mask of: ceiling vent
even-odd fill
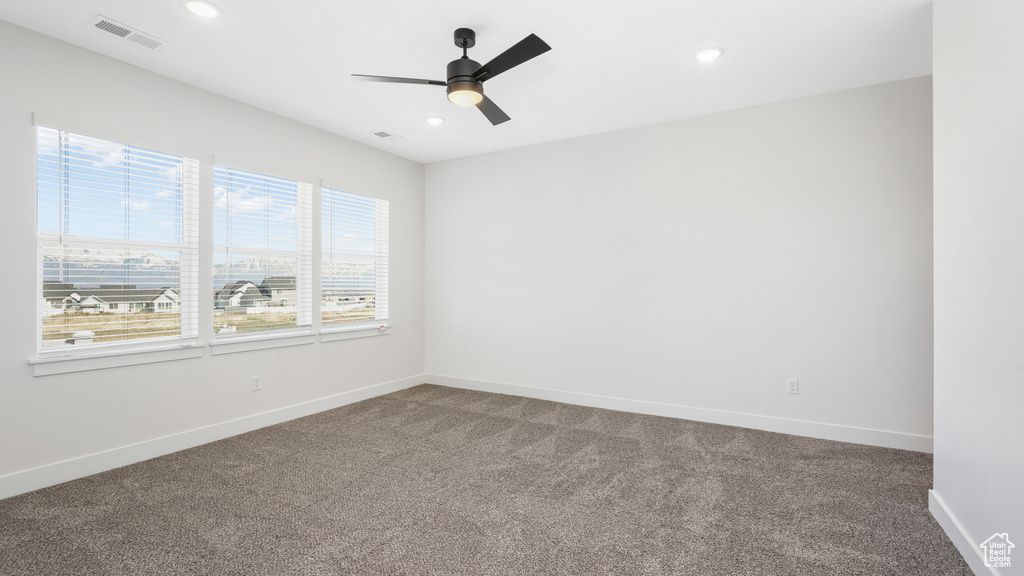
[[[404,140],[406,139],[394,133],[389,132],[384,130],[377,130],[379,131],[372,132],[372,134],[382,139],[397,140]]]
[[[95,27],[99,29],[151,50],[156,50],[162,46],[167,42],[153,36],[124,25],[100,15],[95,18],[92,23]]]

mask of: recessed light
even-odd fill
[[[437,126],[442,124],[446,120],[438,116],[431,116],[425,119],[427,123],[433,126]]]
[[[186,8],[195,15],[205,18],[215,18],[221,16],[221,10],[215,5],[204,0],[186,0],[184,3]]]
[[[711,63],[718,59],[724,54],[724,50],[720,48],[709,48],[697,52],[694,57],[698,62],[705,63]]]

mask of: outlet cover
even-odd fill
[[[799,379],[787,379],[786,384],[786,390],[788,394],[799,394]]]

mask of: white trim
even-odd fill
[[[310,250],[310,306],[311,320],[310,325],[314,333],[320,334],[322,327],[322,313],[321,309],[322,301],[322,242],[323,238],[322,219],[322,179],[314,182],[310,197]]]
[[[932,453],[933,437],[834,424],[799,420],[631,399],[511,384],[491,382],[431,374],[425,374],[425,381],[433,384],[549,400],[579,405],[720,424],[830,440]]]
[[[127,349],[97,353],[92,355],[76,355],[40,357],[27,361],[33,366],[34,376],[44,376],[94,370],[186,359],[198,358],[203,355],[202,345],[175,344],[164,347],[158,347]]]
[[[314,185],[309,183],[297,182],[297,209],[296,292],[296,323],[301,326],[312,326],[313,301],[319,299],[314,297],[313,284],[313,223],[312,219],[313,211],[312,200]]]
[[[929,490],[929,511],[963,557],[976,576],[998,576],[997,570],[985,566],[980,546],[969,537],[943,500],[935,490]]]
[[[0,499],[35,490],[226,438],[268,426],[309,415],[418,385],[424,381],[421,374],[329,396],[243,417],[59,462],[0,476]]]
[[[297,333],[289,333],[271,332],[254,336],[225,336],[210,342],[211,355],[217,355],[284,347],[312,344],[316,343],[316,336],[307,329]]]
[[[341,329],[325,330],[320,333],[320,342],[330,342],[362,338],[389,335],[392,329],[391,325],[371,326],[364,326],[350,327]]]

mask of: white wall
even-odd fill
[[[3,203],[0,222],[4,244],[4,324],[0,341],[0,497],[224,435],[369,394],[355,391],[378,384],[375,393],[420,382],[423,366],[423,166],[4,23],[0,22],[0,171]],[[211,357],[208,351],[202,358],[37,378],[27,361],[34,356],[35,288],[35,135],[32,112],[40,112],[193,149],[251,163],[329,180],[391,201],[391,311],[394,333],[385,336]],[[252,375],[262,375],[263,392],[250,392]],[[289,410],[279,409],[320,399],[328,400]],[[244,418],[269,411],[277,411],[259,418]]]
[[[931,78],[926,77],[658,125],[428,165],[426,211],[427,374],[430,381],[926,451],[931,449],[932,415]],[[800,395],[784,393],[786,378],[800,379]]]
[[[938,0],[934,5],[935,161],[935,473],[932,510],[979,574],[985,572],[978,559],[978,545],[997,532],[1006,533],[1017,546],[1012,567],[1002,574],[1024,573],[1024,454],[1024,296],[1024,75],[1024,4],[1009,0]]]

